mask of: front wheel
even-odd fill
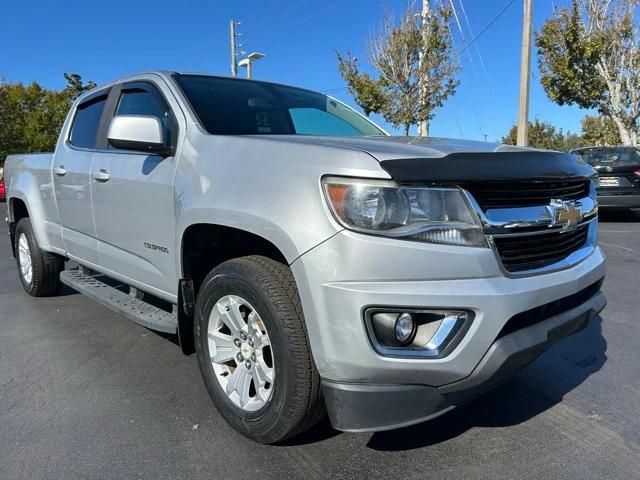
[[[24,289],[29,295],[38,297],[53,296],[59,289],[59,274],[64,268],[64,260],[57,255],[41,250],[37,242],[29,217],[20,220],[17,225],[15,233],[15,252],[19,275]]]
[[[218,410],[231,426],[246,436],[261,443],[276,443],[298,434],[314,425],[325,414],[320,389],[320,380],[312,358],[296,285],[289,267],[265,257],[249,256],[228,261],[215,268],[204,281],[197,297],[195,330],[197,356],[205,384]]]

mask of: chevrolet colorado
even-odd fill
[[[574,155],[479,142],[389,136],[371,121],[333,98],[308,90],[258,81],[171,72],[152,72],[129,76],[84,94],[73,104],[53,154],[9,155],[5,168],[10,235],[22,285],[30,296],[55,295],[60,281],[149,328],[177,335],[184,354],[196,353],[205,386],[222,416],[236,429],[257,442],[276,443],[312,427],[327,411],[334,428],[346,431],[374,431],[400,427],[433,418],[493,387],[557,342],[582,328],[606,305],[601,289],[606,264],[597,243],[597,206],[593,169]],[[68,259],[80,266],[65,269]]]

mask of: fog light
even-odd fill
[[[384,307],[372,307],[365,312],[365,318],[369,334],[374,348],[383,355],[440,358],[447,355],[456,345],[464,335],[473,320],[473,312],[460,310],[416,309],[388,309]]]
[[[409,343],[412,339],[414,333],[415,327],[415,322],[411,314],[405,312],[398,316],[395,325],[395,335],[399,343],[403,345]]]

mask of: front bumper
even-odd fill
[[[605,307],[606,301],[602,292],[598,292],[587,301],[577,307],[500,338],[494,343],[471,374],[464,379],[438,387],[423,385],[387,385],[353,384],[323,381],[323,391],[333,427],[345,431],[376,431],[397,428],[421,422],[436,417],[492,388],[535,359],[548,348],[566,337],[583,329],[593,317]]]
[[[314,360],[321,377],[328,409],[335,427],[346,430],[372,430],[390,428],[417,422],[439,414],[484,390],[521,366],[531,361],[551,344],[581,328],[605,305],[602,295],[554,319],[541,316],[546,320],[498,339],[508,320],[519,314],[575,294],[598,282],[605,276],[604,256],[598,247],[581,262],[570,268],[542,275],[509,278],[504,275],[491,249],[437,245],[395,240],[343,231],[295,260],[292,267],[301,298]],[[474,318],[462,340],[444,357],[435,359],[390,357],[378,354],[370,342],[363,313],[370,306],[472,310]],[[384,404],[393,405],[391,410],[374,410]],[[533,342],[526,345],[520,338]]]
[[[640,208],[640,193],[638,194],[620,194],[616,195],[604,194],[598,194],[598,203],[600,208]]]

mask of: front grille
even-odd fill
[[[506,270],[510,272],[519,272],[546,267],[562,260],[580,248],[586,243],[588,236],[589,224],[581,226],[574,230],[563,233],[556,231],[546,233],[528,234],[513,236],[494,236],[493,241],[503,264]]]
[[[517,314],[509,319],[497,336],[496,340],[504,336],[570,310],[586,302],[600,291],[604,278],[574,294],[540,306]]]
[[[541,205],[548,205],[552,199],[571,200],[579,200],[590,195],[590,182],[586,180],[578,181],[550,181],[500,182],[488,182],[463,184],[462,187],[471,193],[480,207],[484,211],[497,208],[512,208]]]

